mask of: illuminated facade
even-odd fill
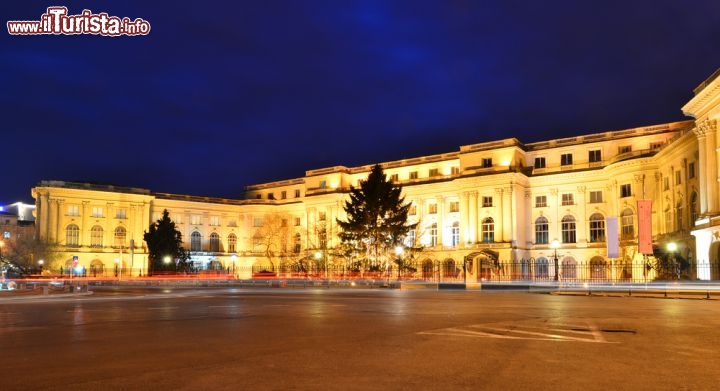
[[[495,278],[552,279],[557,269],[562,280],[621,278],[636,281],[653,277],[654,270],[646,270],[644,264],[664,255],[666,242],[678,243],[676,255],[691,263],[692,278],[718,278],[710,265],[717,263],[720,250],[720,203],[717,167],[719,163],[717,122],[720,115],[720,79],[715,74],[695,90],[695,97],[682,109],[692,120],[524,144],[515,138],[462,146],[455,152],[381,163],[387,176],[402,185],[406,200],[412,202],[411,217],[420,227],[407,242],[424,248],[413,256],[418,268],[409,278],[480,281]],[[201,269],[234,270],[243,279],[260,272],[285,273],[293,264],[316,253],[329,259],[334,271],[349,261],[332,252],[338,245],[336,218],[344,218],[343,204],[351,186],[366,178],[372,166],[350,167],[339,166],[307,171],[305,177],[249,186],[244,199],[223,199],[158,193],[147,190],[44,180],[33,189],[39,237],[60,243],[67,251],[63,266],[69,265],[74,255],[84,267],[105,271],[117,265],[136,276],[148,268],[142,233],[166,208],[180,231],[196,265]],[[638,200],[652,200],[651,227],[656,253],[645,257],[638,250]],[[618,218],[619,257],[607,258],[607,217]]]

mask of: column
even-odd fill
[[[62,221],[63,211],[62,211],[64,200],[60,199],[55,200],[57,204],[56,211],[56,224],[55,231],[57,236],[55,237],[58,238],[63,237],[62,235],[63,231],[62,226]]]
[[[443,232],[445,228],[444,221],[444,209],[445,197],[441,196],[436,197],[437,201],[437,212],[438,218],[437,227],[438,225],[437,234],[437,241],[438,245],[444,246],[445,244],[443,240]]]
[[[589,223],[586,208],[587,208],[586,197],[586,186],[578,186],[577,189],[578,199],[574,202],[581,207],[576,209],[578,212],[578,221],[576,225],[577,238],[576,239],[577,243],[585,245],[588,241],[589,227]],[[582,227],[580,230],[578,226]]]
[[[501,195],[502,199],[502,210],[503,212],[500,220],[502,221],[500,228],[502,233],[501,240],[503,242],[509,242],[516,238],[513,235],[514,218],[513,211],[516,210],[513,206],[513,188],[511,182],[511,186],[504,188]]]
[[[84,244],[90,244],[89,233],[90,228],[88,227],[89,223],[88,222],[88,218],[90,215],[91,210],[89,205],[89,201],[82,201],[82,207],[80,219],[80,223],[79,245],[81,246]]]
[[[478,208],[478,191],[471,191],[469,201],[469,234],[468,241],[474,245],[478,240],[478,218],[477,214]]]
[[[459,214],[460,232],[459,243],[461,248],[466,246],[466,239],[469,235],[469,213],[468,209],[469,193],[467,192],[462,192],[459,196],[460,201],[459,204]]]
[[[49,197],[48,193],[47,199],[49,206],[47,214],[48,214],[48,219],[46,220],[47,228],[48,239],[51,243],[59,240],[57,229],[58,224],[57,221],[58,214],[57,210],[58,206],[56,200]]]

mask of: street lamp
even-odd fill
[[[40,272],[41,275],[43,270],[44,261],[45,260],[42,259],[38,260],[38,261]]]
[[[553,247],[554,253],[554,267],[555,265],[554,281],[559,281],[559,264],[558,259],[557,250],[560,246],[560,244],[559,240],[555,239],[554,239],[551,244],[552,249]]]

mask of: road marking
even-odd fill
[[[560,342],[612,343],[617,343],[607,341],[602,334],[599,328],[592,326],[579,326],[560,324],[556,325],[552,324],[530,325],[519,323],[505,324],[502,323],[498,324],[478,324],[459,327],[454,327],[436,330],[422,331],[417,334],[424,335],[432,335],[466,337],[523,340],[534,340]]]

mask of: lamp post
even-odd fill
[[[557,250],[560,246],[560,241],[556,239],[552,241],[551,246],[553,248],[554,252],[554,264],[555,270],[554,277],[554,281],[559,281],[559,264],[558,259]]]
[[[323,257],[323,255],[319,250],[314,253],[314,257],[316,260],[316,261],[320,262],[320,261]],[[325,277],[327,280],[327,265],[325,265]]]
[[[402,261],[402,258],[404,254],[404,247],[400,246],[396,246],[395,249],[395,253],[398,258],[398,260]],[[401,263],[399,261],[398,263],[398,280],[400,280],[400,271],[401,273],[400,267]]]

